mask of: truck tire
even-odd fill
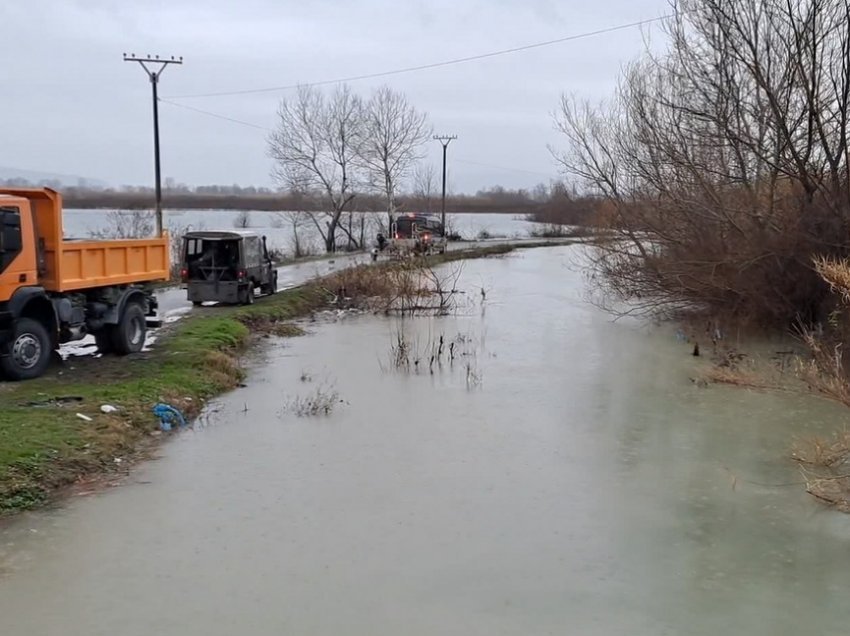
[[[0,358],[0,370],[6,379],[14,381],[32,379],[40,376],[46,371],[52,355],[53,347],[50,336],[46,328],[38,321],[28,318],[20,318],[15,323],[13,335],[5,355]]]
[[[112,328],[112,344],[115,352],[120,355],[125,355],[139,352],[144,346],[146,334],[146,321],[143,309],[137,302],[130,302],[126,306],[118,324]]]
[[[102,354],[108,354],[114,352],[113,335],[113,331],[112,327],[104,327],[102,330],[94,334],[96,344],[98,352]]]

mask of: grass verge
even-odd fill
[[[150,410],[157,401],[177,405],[189,418],[197,415],[206,400],[234,388],[242,381],[244,374],[240,359],[253,335],[265,333],[296,335],[299,330],[288,322],[326,304],[327,296],[318,286],[307,286],[277,294],[247,308],[211,308],[194,313],[167,329],[154,351],[125,358],[81,358],[68,360],[37,381],[0,384],[0,514],[35,507],[48,501],[58,491],[84,477],[121,470],[151,448],[158,422]],[[119,408],[116,414],[103,414],[99,408],[105,403]],[[82,420],[77,414],[89,417],[91,421]]]
[[[158,422],[150,410],[156,402],[167,402],[180,408],[190,419],[198,414],[206,401],[236,387],[245,379],[241,360],[254,336],[269,334],[284,336],[298,335],[301,330],[290,322],[326,306],[331,298],[321,280],[259,300],[254,306],[237,308],[215,307],[198,310],[165,329],[153,351],[123,358],[73,358],[52,368],[46,376],[29,382],[0,384],[0,515],[37,507],[50,501],[58,492],[83,480],[126,470],[133,460],[146,455],[155,445]],[[495,256],[511,252],[515,246],[502,244],[447,253],[427,259],[430,266],[461,259]],[[119,409],[116,413],[104,414],[99,408],[106,403]],[[523,243],[522,248],[548,246],[551,243]],[[384,264],[370,266],[379,270]]]

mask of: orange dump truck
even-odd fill
[[[54,350],[62,343],[80,339],[90,334],[94,336],[99,350],[104,353],[130,354],[142,349],[148,324],[155,322],[157,304],[149,284],[169,279],[169,248],[167,236],[147,239],[115,240],[66,240],[63,235],[61,195],[50,189],[0,189],[0,379],[18,380],[34,378],[44,373]]]

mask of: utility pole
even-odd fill
[[[157,89],[159,77],[169,64],[182,64],[183,57],[161,58],[157,56],[137,57],[133,54],[128,55],[124,53],[123,58],[125,62],[138,62],[149,77],[152,88],[153,110],[154,146],[156,215],[156,231],[158,236],[162,236],[163,230],[161,181],[159,131],[158,110],[158,94]],[[159,68],[154,67],[159,64]]]
[[[442,155],[442,192],[441,215],[441,222],[444,235],[446,231],[445,205],[446,197],[446,168],[447,148],[451,141],[457,139],[457,135],[434,135],[433,138],[441,143],[443,152]]]

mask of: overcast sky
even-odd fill
[[[287,85],[397,69],[548,40],[659,16],[668,10],[667,0],[166,0],[4,0],[0,5],[3,35],[0,39],[0,79],[4,88],[0,121],[0,165],[43,172],[81,175],[115,184],[149,184],[153,181],[150,85],[140,67],[122,62],[122,53],[183,55],[185,65],[166,69],[160,87],[160,97]],[[454,66],[350,83],[363,96],[382,83],[401,91],[419,108],[429,113],[435,131],[459,135],[450,148],[450,181],[455,191],[470,192],[495,184],[526,188],[557,175],[546,144],[560,144],[550,116],[563,91],[597,100],[611,93],[622,65],[640,53],[647,33],[659,37],[658,27],[642,27]],[[230,183],[272,185],[264,132],[162,103],[160,109],[163,175],[190,184]],[[273,126],[276,107],[286,91],[211,98],[175,99],[181,103],[265,127]],[[431,143],[429,161],[439,162],[439,144]]]

